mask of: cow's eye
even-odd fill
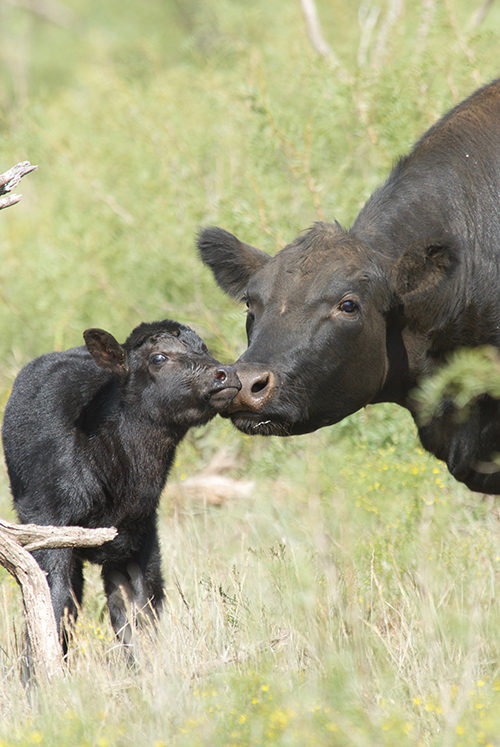
[[[345,312],[343,313],[351,314],[358,310],[358,306],[355,301],[350,300],[344,300],[339,306],[340,311]]]
[[[158,353],[151,356],[150,361],[154,366],[161,366],[167,359],[167,357],[163,354]]]

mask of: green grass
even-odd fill
[[[396,407],[378,405],[318,433],[286,440],[244,437],[220,419],[187,435],[162,501],[160,522],[168,604],[156,639],[143,638],[140,666],[129,670],[114,643],[97,568],[87,568],[87,591],[65,677],[48,688],[24,694],[17,668],[23,639],[20,595],[9,575],[0,569],[0,745],[239,747],[253,745],[368,747],[500,745],[500,517],[496,500],[470,493],[419,447],[412,419]],[[357,3],[316,1],[325,36],[343,62],[343,74],[311,49],[298,2],[214,0],[128,2],[72,0],[75,17],[67,29],[6,3],[1,8],[0,171],[25,158],[40,166],[21,183],[22,202],[0,214],[0,404],[4,404],[17,370],[37,354],[81,344],[85,327],[102,326],[122,340],[139,321],[170,317],[194,326],[221,361],[233,361],[245,347],[243,310],[222,295],[195,255],[195,233],[201,225],[218,224],[272,254],[319,217],[348,225],[397,157],[448,107],[497,74],[500,9],[495,3],[483,24],[470,31],[469,20],[479,2],[441,0],[425,27],[425,4],[408,4],[382,46],[386,2],[364,54]],[[234,492],[220,502],[208,487],[189,488],[189,480],[225,451]],[[14,519],[5,472],[0,473],[0,514]]]

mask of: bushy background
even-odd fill
[[[310,44],[299,0],[69,0],[65,2],[0,0],[0,172],[27,158],[40,168],[21,182],[22,202],[0,214],[0,397],[4,405],[17,370],[37,354],[81,344],[85,327],[102,326],[122,340],[139,321],[171,317],[195,327],[219,359],[233,362],[245,347],[243,309],[224,297],[196,257],[194,242],[198,227],[216,223],[272,254],[317,219],[337,219],[347,227],[395,160],[448,108],[499,74],[500,5],[494,2],[482,23],[476,23],[480,0],[317,1],[323,32],[335,55],[324,58]],[[0,571],[0,745],[242,745],[356,745],[500,745],[500,526],[497,500],[472,494],[449,477],[445,467],[419,449],[411,418],[396,407],[378,405],[318,433],[287,440],[244,437],[220,419],[190,434],[182,445],[161,506],[161,526],[168,604],[157,639],[144,640],[140,666],[129,670],[116,650],[97,570],[89,568],[87,593],[64,681],[26,696],[17,676],[23,624],[19,592],[8,574]],[[5,472],[0,473],[0,507],[3,518],[13,518]]]

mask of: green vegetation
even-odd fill
[[[500,7],[496,2],[479,27],[470,23],[480,0],[431,0],[407,4],[385,35],[391,3],[380,0],[378,21],[369,37],[370,3],[317,0],[324,33],[342,62],[342,69],[316,53],[309,42],[299,0],[147,0],[68,0],[71,14],[50,3],[53,21],[10,3],[0,4],[0,172],[26,158],[40,167],[21,183],[22,202],[0,214],[0,403],[4,403],[18,368],[39,353],[80,344],[86,326],[104,326],[121,340],[139,321],[170,317],[192,325],[222,361],[233,361],[245,347],[243,310],[224,297],[195,256],[194,237],[199,225],[218,224],[272,253],[319,217],[348,224],[393,163],[439,115],[497,73]],[[399,408],[376,406],[318,433],[287,440],[243,437],[221,419],[191,433],[182,446],[162,504],[161,525],[168,602],[157,639],[144,639],[140,667],[128,669],[113,641],[97,569],[88,568],[87,591],[65,679],[26,697],[17,674],[22,644],[22,615],[19,591],[7,573],[0,570],[0,745],[185,747],[310,746],[367,747],[500,745],[500,528],[497,502],[468,492],[418,446],[412,419]],[[188,489],[189,479],[224,451],[230,455],[234,494],[218,504],[209,488]],[[0,474],[0,514],[13,519],[5,471]],[[251,479],[244,495],[235,491]]]
[[[417,397],[421,403],[420,415],[423,420],[429,419],[438,409],[440,404],[444,398],[452,399],[460,412],[460,416],[466,417],[476,398],[486,393],[496,399],[500,399],[499,362],[498,353],[494,347],[486,346],[473,349],[459,349],[449,357],[448,364],[432,377],[422,382],[417,393]]]

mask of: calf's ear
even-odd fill
[[[220,228],[210,226],[199,233],[197,243],[199,253],[202,260],[212,271],[218,284],[228,295],[241,300],[249,280],[252,275],[271,259],[268,254],[252,246],[239,241],[235,236]]]
[[[101,329],[92,328],[85,331],[83,335],[87,349],[93,358],[96,364],[100,367],[112,370],[122,377],[128,373],[127,356],[127,352],[117,341],[111,334]]]
[[[423,332],[442,326],[452,315],[458,297],[454,290],[453,276],[458,265],[458,252],[452,241],[445,238],[428,238],[413,243],[403,252],[393,267],[391,273],[391,284],[393,292],[403,308],[405,318],[410,326]]]

